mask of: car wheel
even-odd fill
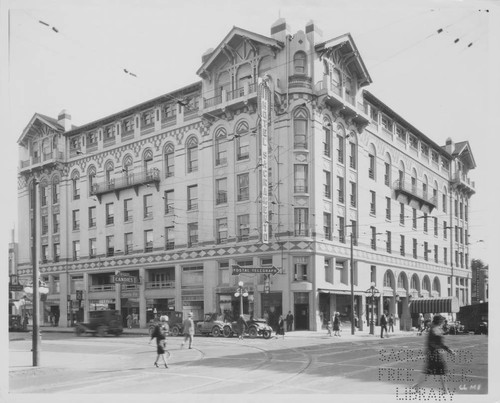
[[[97,335],[100,337],[104,337],[106,335],[107,331],[106,327],[103,325],[102,325],[97,328]]]
[[[254,327],[250,327],[248,331],[249,337],[252,338],[258,337],[257,336],[258,333],[256,328]]]
[[[264,330],[263,333],[263,338],[265,339],[269,339],[271,336],[271,331],[267,330]]]
[[[85,333],[85,329],[83,327],[79,326],[78,325],[75,329],[75,332],[76,336],[81,336]]]
[[[171,332],[172,336],[176,337],[179,336],[179,328],[176,326],[173,327]]]
[[[220,328],[216,327],[213,328],[211,333],[213,337],[218,337],[221,335],[221,331]]]
[[[226,338],[228,338],[232,336],[232,330],[230,326],[225,326],[223,329],[223,336]]]

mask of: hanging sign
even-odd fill
[[[269,174],[268,149],[269,145],[268,141],[269,111],[270,104],[269,100],[270,96],[270,90],[265,79],[259,78],[258,85],[259,83],[260,122],[261,144],[261,220],[262,224],[261,229],[262,239],[262,243],[267,244],[269,241],[269,190]]]

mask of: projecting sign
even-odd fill
[[[137,277],[121,274],[117,274],[119,275],[115,275],[111,276],[111,281],[114,283],[136,284],[139,283],[139,282]]]
[[[232,265],[232,274],[235,275],[243,273],[262,274],[270,274],[274,275],[278,273],[279,269],[273,266],[271,267],[258,267],[246,266]]]
[[[269,146],[268,144],[269,108],[270,90],[265,79],[259,78],[260,123],[261,140],[262,149],[261,154],[261,218],[262,224],[261,228],[262,238],[262,243],[267,244],[269,240],[269,176],[268,150]]]

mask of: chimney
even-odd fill
[[[446,140],[445,146],[445,150],[450,154],[452,154],[454,150],[455,146],[454,147],[454,143],[451,138],[452,137],[448,137]]]
[[[283,18],[279,18],[271,27],[271,37],[276,40],[283,42],[285,42],[287,36],[290,35],[290,26],[285,22],[287,21]]]
[[[322,42],[323,34],[322,30],[315,24],[313,20],[310,20],[306,25],[305,30],[306,36],[308,40],[311,45],[315,45]]]
[[[71,120],[71,116],[68,111],[64,109],[59,113],[58,118],[58,123],[63,127],[65,132],[70,131],[72,127]]]

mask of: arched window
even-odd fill
[[[229,73],[226,70],[219,75],[217,83],[216,92],[216,96],[220,96],[223,92],[227,92],[231,90],[231,82]]]
[[[293,117],[294,121],[293,120],[294,136],[294,149],[308,149],[307,141],[308,129],[308,116],[307,111],[303,108],[298,108],[294,113]]]
[[[227,133],[224,128],[220,127],[215,132],[215,166],[227,165]]]
[[[423,195],[425,199],[428,199],[428,180],[426,175],[424,174],[422,182],[422,189]]]
[[[417,173],[414,167],[412,171],[411,182],[412,191],[415,195],[417,192]]]
[[[420,283],[417,275],[415,273],[411,278],[410,288],[413,290],[420,290]]]
[[[42,206],[46,206],[48,202],[48,184],[46,180],[42,180],[40,184],[40,205]]]
[[[189,173],[193,172],[198,171],[198,142],[196,137],[194,136],[193,136],[188,139],[186,144],[187,150],[187,172]]]
[[[95,182],[96,174],[96,169],[94,165],[91,165],[88,169],[87,173],[88,179],[88,184],[89,194],[93,194]]]
[[[398,281],[397,286],[398,289],[402,289],[406,290],[407,288],[405,275],[402,273],[400,273],[398,277]]]
[[[307,58],[306,53],[302,51],[299,51],[294,54],[294,74],[303,74],[301,75],[307,74]]]
[[[114,172],[114,164],[111,162],[113,161],[108,161],[105,166],[105,173],[106,183],[108,187],[113,186],[114,184],[114,180],[113,176]]]
[[[73,200],[79,200],[80,198],[80,175],[78,171],[74,170],[71,175],[72,185],[72,192]]]
[[[376,164],[377,166],[376,159],[376,150],[374,145],[370,143],[369,150],[369,163],[368,174],[369,178],[375,180],[376,182]]]
[[[387,287],[392,289],[394,285],[393,284],[391,273],[388,271],[387,270],[384,274],[384,275],[383,283],[384,287]]]
[[[432,284],[432,288],[433,296],[440,296],[440,283],[438,277],[435,277]]]
[[[132,173],[133,169],[133,159],[131,155],[129,154],[128,154],[124,157],[122,165],[122,169],[125,175],[128,175]]]
[[[237,146],[237,161],[245,160],[249,159],[249,151],[250,147],[249,136],[249,125],[247,121],[242,121],[237,124],[236,128],[236,132],[235,136],[237,141],[236,148]]]
[[[153,160],[153,151],[152,153],[151,149],[147,149],[144,151],[143,158],[143,163],[144,173],[147,174],[151,168],[151,164]]]
[[[164,154],[165,176],[166,178],[171,177],[173,177],[175,172],[174,167],[175,167],[174,162],[174,147],[172,143],[168,143],[164,148]]]
[[[245,63],[238,68],[237,73],[237,88],[235,88],[235,92],[238,89],[243,90],[245,83],[249,83],[253,80],[252,73],[252,69],[250,64],[249,63]],[[244,94],[240,92],[237,92],[234,97],[235,98]]]
[[[332,124],[330,120],[326,118],[325,119],[323,123],[323,152],[324,156],[329,157],[331,157],[332,137]]]
[[[385,185],[390,187],[391,185],[392,178],[391,167],[391,158],[389,153],[386,153],[385,157],[384,166],[384,183]]]
[[[55,204],[59,203],[60,191],[60,178],[57,176],[56,175],[53,179],[52,184],[52,203]]]
[[[428,276],[424,276],[422,284],[422,289],[426,291],[430,292],[431,289],[430,284],[430,280]]]

